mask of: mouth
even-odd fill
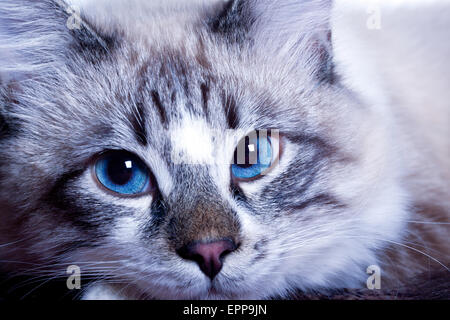
[[[212,281],[210,284],[206,294],[208,298],[213,299],[233,299],[241,295],[237,292],[235,292],[226,288],[221,287],[216,281]]]
[[[211,285],[211,286],[208,290],[208,295],[211,296],[220,295],[220,291],[213,285]]]

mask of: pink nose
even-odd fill
[[[176,251],[183,258],[197,262],[201,270],[212,280],[220,271],[222,267],[224,257],[228,254],[234,251],[237,247],[232,240],[227,239],[225,240],[221,240],[204,243],[200,242],[193,242]]]

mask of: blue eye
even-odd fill
[[[133,195],[145,193],[151,189],[151,179],[149,171],[143,162],[131,153],[120,151],[115,152],[110,152],[99,158],[95,164],[95,173],[98,180],[104,187],[116,193],[124,195]]]
[[[274,153],[270,138],[266,135],[264,136],[260,135],[258,131],[257,131],[247,136],[240,141],[234,153],[234,159],[231,170],[234,177],[242,180],[253,179],[258,177],[271,167]]]

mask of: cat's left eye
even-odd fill
[[[131,153],[123,151],[112,151],[106,153],[98,158],[94,165],[94,173],[97,180],[104,188],[119,195],[139,195],[149,192],[152,188],[152,181],[150,172],[146,165],[136,156]]]
[[[267,130],[258,130],[252,132],[240,140],[234,154],[233,163],[231,167],[232,176],[236,179],[241,181],[257,179],[269,171],[278,160],[279,152],[279,141],[277,136],[267,132]]]

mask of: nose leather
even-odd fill
[[[196,261],[203,273],[208,276],[212,280],[221,271],[224,257],[230,253],[236,250],[237,246],[232,240],[227,239],[223,240],[219,240],[207,242],[192,242],[178,250],[177,253],[184,259]]]

